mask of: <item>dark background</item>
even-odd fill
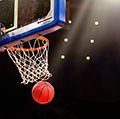
[[[37,19],[45,17],[48,13],[50,9],[50,0],[19,0],[18,3],[18,27],[20,27],[30,23],[37,20]],[[14,26],[14,3],[15,5],[14,1],[16,0],[1,0],[0,3],[0,22],[5,25],[6,29],[10,28]]]
[[[9,57],[6,52],[0,54],[0,69],[1,75],[0,82],[0,119],[64,119],[71,119],[106,118],[110,115],[112,119],[112,114],[115,110],[119,111],[120,93],[120,29],[120,16],[119,12],[120,6],[119,2],[110,3],[108,0],[71,0],[70,3],[67,7],[67,22],[70,18],[72,21],[72,25],[67,23],[63,29],[51,34],[46,36],[50,40],[49,63],[49,71],[54,75],[49,81],[54,87],[56,92],[54,100],[50,104],[46,105],[40,105],[33,101],[31,94],[31,89],[34,84],[22,85],[20,83],[22,80],[18,71],[16,67],[13,63]],[[100,23],[100,26],[95,26],[94,23],[97,19]],[[69,43],[64,43],[63,39],[69,37]],[[95,43],[90,45],[90,39],[95,39]],[[66,57],[63,61],[60,57],[63,53]],[[88,61],[86,60],[86,56],[90,56],[92,60]],[[102,116],[104,111],[105,116]],[[115,114],[113,119],[116,119]],[[107,113],[109,109],[111,112]]]
[[[14,0],[3,0],[5,1],[0,1],[0,22],[6,26],[6,28],[9,28],[13,26],[14,22],[13,19],[14,21]]]

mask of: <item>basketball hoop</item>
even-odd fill
[[[48,39],[42,36],[40,36],[34,40],[28,41],[24,43],[22,43],[14,47],[8,48],[7,50],[8,54],[14,63],[16,65],[23,80],[21,83],[25,84],[36,82],[40,80],[47,80],[52,76],[50,72],[49,74],[48,67],[48,57],[49,43]]]

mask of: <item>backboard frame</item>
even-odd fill
[[[14,28],[17,28],[17,21],[18,17],[16,14],[16,17],[14,19],[15,23],[14,21],[14,26],[10,29],[7,30],[7,32],[6,37],[3,37],[3,39],[0,39],[0,51],[3,51],[10,47],[15,46],[17,44],[22,43],[20,42],[25,42],[29,40],[35,39],[38,35],[45,35],[53,32],[63,27],[65,23],[66,19],[66,0],[50,0],[51,2],[51,7],[50,11],[46,17],[44,19],[44,22],[42,22],[43,19],[39,19],[36,21],[32,23],[22,27],[14,30]],[[16,0],[17,2],[13,3],[17,6],[17,5],[18,1],[19,0]],[[16,6],[15,10],[17,10],[17,8]],[[52,16],[54,17],[51,17]]]
[[[18,11],[18,0],[14,0],[14,19],[13,26],[10,28],[6,29],[6,33],[7,32],[11,31],[17,28],[18,24],[18,13],[17,15]]]

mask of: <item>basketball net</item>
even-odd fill
[[[16,65],[23,80],[21,83],[26,84],[28,84],[30,81],[31,83],[36,82],[42,80],[47,80],[52,76],[50,72],[49,74],[48,67],[48,57],[49,43],[48,39],[42,36],[40,36],[34,40],[25,42],[26,43],[22,43],[14,47],[8,48],[7,50],[8,54],[14,63]]]

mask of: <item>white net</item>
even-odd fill
[[[39,36],[38,38],[32,41],[27,41],[27,43],[20,44],[14,47],[8,48],[7,51],[10,57],[14,63],[16,65],[23,80],[21,83],[25,84],[36,82],[40,80],[47,80],[52,76],[50,72],[49,74],[48,67],[48,56],[49,44],[48,39],[42,36]],[[26,47],[28,48],[23,48]]]

